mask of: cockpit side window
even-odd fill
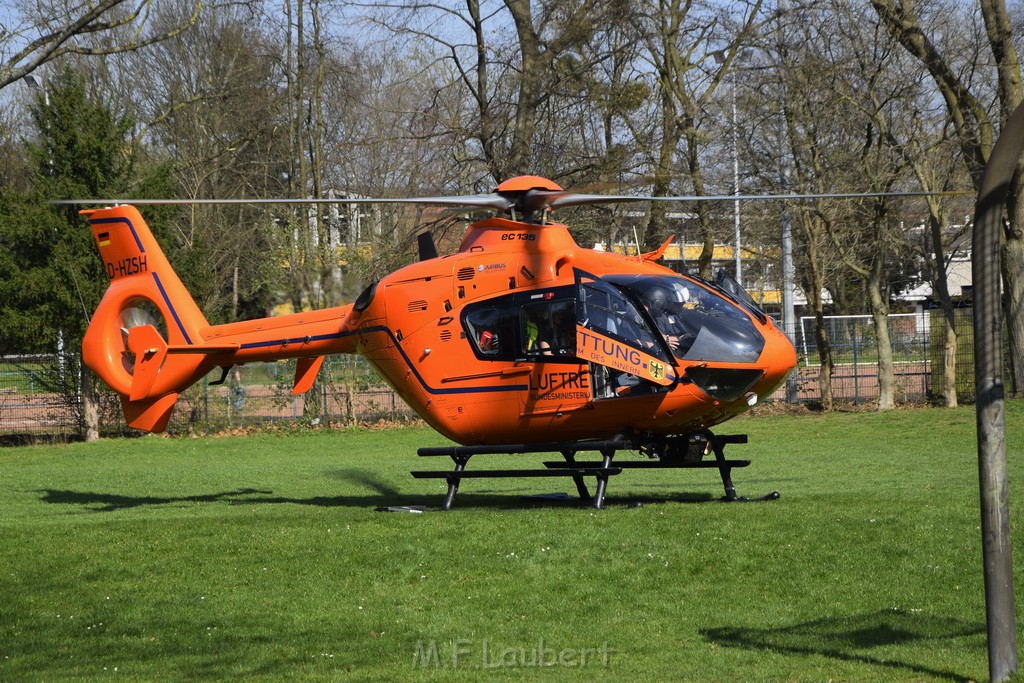
[[[581,277],[577,315],[578,322],[585,327],[598,333],[643,351],[663,361],[669,361],[668,356],[647,323],[631,301],[620,290],[596,278]]]
[[[724,269],[719,268],[716,274],[714,285],[731,296],[744,308],[751,312],[763,325],[767,320],[767,316],[764,312],[755,302],[748,292],[733,278],[726,273]]]

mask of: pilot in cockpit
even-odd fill
[[[673,353],[679,357],[683,356],[692,344],[694,337],[683,324],[682,317],[690,304],[690,291],[685,287],[676,287],[671,290],[661,285],[653,285],[646,293],[644,297],[645,306],[654,320],[658,330],[665,339]]]

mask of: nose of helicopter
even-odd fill
[[[797,365],[797,357],[794,345],[782,331],[773,326],[770,333],[765,335],[766,339],[765,349],[762,355],[762,360],[767,360],[767,365],[763,377],[757,384],[754,390],[761,399],[767,398],[784,382]]]

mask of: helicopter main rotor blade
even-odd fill
[[[547,205],[551,209],[562,207],[602,203],[623,203],[653,201],[691,203],[703,201],[710,202],[739,201],[792,201],[804,199],[847,199],[889,197],[950,196],[968,196],[974,193],[966,191],[946,191],[942,192],[901,192],[879,193],[837,193],[752,195],[660,196],[601,195],[595,194],[549,193],[555,195]]]
[[[120,205],[124,204],[139,205],[259,205],[281,204],[290,205],[351,204],[413,204],[471,208],[490,208],[498,210],[506,210],[513,204],[507,199],[495,194],[485,195],[409,198],[284,198],[271,199],[265,198],[244,199],[240,198],[230,199],[133,199],[129,198],[111,199],[79,199],[55,200],[51,203],[59,205]]]
[[[922,192],[781,194],[767,195],[650,196],[581,194],[563,191],[530,190],[515,200],[498,194],[408,198],[314,198],[194,199],[72,199],[51,201],[57,205],[118,205],[122,204],[145,205],[256,205],[393,204],[433,205],[467,209],[488,208],[503,211],[513,208],[534,212],[563,207],[605,203],[668,202],[690,203],[699,202],[754,201],[794,201],[810,199],[860,199],[886,197],[965,196],[975,193],[966,191]]]

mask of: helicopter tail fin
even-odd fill
[[[206,345],[200,333],[209,324],[167,260],[143,218],[134,207],[123,205],[102,209],[81,211],[89,220],[110,284],[91,320],[83,340],[83,360],[110,388],[120,395],[125,416],[129,426],[157,433],[165,429],[179,393],[199,379],[217,364],[209,359],[212,354],[230,352],[239,345]]]

